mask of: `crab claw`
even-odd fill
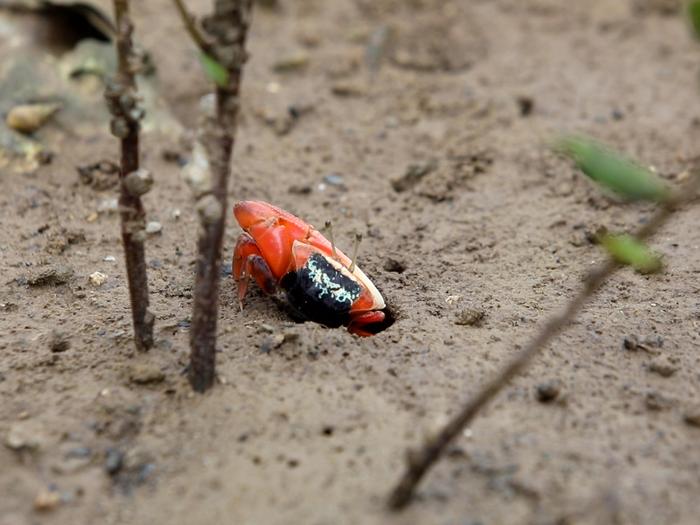
[[[250,277],[254,278],[265,293],[273,293],[279,288],[285,292],[288,300],[305,318],[333,327],[345,324],[352,333],[363,336],[373,335],[373,327],[384,320],[385,303],[379,291],[359,267],[312,226],[299,218],[279,208],[261,201],[241,201],[234,206],[234,216],[244,232],[239,238],[234,253],[233,274],[238,286],[239,299],[241,303],[246,293]]]
[[[351,320],[347,327],[348,331],[357,335],[364,337],[372,336],[376,333],[365,328],[368,325],[384,322],[386,316],[383,311],[367,311],[369,312],[364,312],[351,316]]]

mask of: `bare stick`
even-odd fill
[[[196,36],[198,33],[190,30],[190,34],[202,51],[207,53],[227,71],[225,82],[217,84],[215,114],[207,117],[201,129],[201,142],[206,150],[211,176],[211,188],[199,193],[196,206],[200,217],[200,223],[192,321],[190,336],[191,358],[188,378],[196,391],[203,392],[212,386],[215,378],[215,362],[221,251],[226,218],[228,185],[231,159],[239,110],[239,95],[241,75],[247,56],[245,44],[249,26],[253,0],[215,0],[213,14],[203,20],[203,27],[210,37],[211,45]],[[184,9],[183,3],[175,1],[188,29],[195,26],[192,17]]]
[[[143,111],[138,105],[134,72],[134,55],[132,41],[133,26],[129,17],[129,0],[114,0],[115,23],[117,28],[116,41],[116,48],[118,59],[118,71],[115,79],[106,85],[105,96],[109,110],[112,115],[111,131],[121,142],[120,177],[120,191],[119,204],[122,240],[124,249],[136,345],[139,350],[148,350],[153,344],[153,333],[154,315],[148,310],[149,300],[144,244],[145,238],[145,213],[140,196],[149,190],[152,183],[149,173],[139,169],[139,122],[143,116]]]
[[[189,13],[182,0],[174,0],[177,9],[183,21],[185,28],[194,42],[200,50],[211,54],[212,50],[211,43],[207,41],[197,26],[195,18]]]
[[[561,312],[551,317],[529,343],[467,402],[437,435],[424,444],[420,450],[410,450],[407,456],[407,469],[389,497],[389,507],[394,510],[402,509],[410,502],[416,487],[426,473],[440,457],[446,448],[463,430],[473,419],[513,378],[524,370],[535,356],[557,335],[567,326],[583,306],[600,288],[604,283],[621,265],[611,259],[593,270],[585,277],[582,289],[564,308]],[[700,183],[700,176],[694,174],[685,191],[666,201],[645,225],[636,232],[636,238],[643,240],[655,234],[667,221],[679,205],[694,198]]]

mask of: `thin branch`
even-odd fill
[[[225,226],[230,165],[239,110],[239,94],[242,71],[247,58],[245,47],[252,9],[252,0],[215,0],[213,14],[203,20],[203,27],[212,38],[212,54],[228,74],[225,85],[217,85],[215,115],[208,117],[201,128],[201,142],[206,150],[211,176],[211,189],[199,195],[196,205],[200,219],[193,311],[190,335],[191,359],[188,378],[196,391],[203,392],[212,386],[215,378],[216,337],[222,242]]]
[[[197,26],[195,17],[190,13],[182,0],[173,0],[182,20],[186,30],[197,47],[202,51],[212,55],[212,44],[206,39]]]
[[[129,17],[129,0],[114,0],[115,23],[117,28],[116,41],[116,48],[118,60],[118,71],[115,79],[107,83],[105,96],[109,111],[112,115],[111,126],[111,133],[119,138],[121,143],[119,208],[120,212],[122,241],[124,248],[136,346],[140,350],[148,350],[153,344],[153,332],[154,316],[148,309],[149,301],[144,242],[145,238],[145,213],[140,196],[149,190],[152,182],[148,173],[139,169],[139,122],[143,117],[143,111],[138,104],[133,67],[133,49],[132,38],[133,26]]]
[[[425,443],[421,449],[409,451],[407,459],[407,469],[389,497],[389,507],[394,510],[402,509],[410,502],[416,487],[426,473],[439,458],[448,446],[489,402],[516,376],[524,371],[533,358],[557,335],[566,328],[584,305],[601,287],[605,282],[621,265],[611,259],[593,270],[585,277],[582,289],[564,308],[561,312],[551,317],[529,343],[467,402],[436,436]],[[655,234],[668,220],[680,205],[693,199],[697,192],[700,181],[700,176],[694,174],[684,191],[665,202],[646,224],[636,232],[636,237],[642,241]]]

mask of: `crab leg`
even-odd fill
[[[243,233],[239,237],[234,251],[233,266],[233,276],[238,285],[238,294],[241,305],[247,291],[249,280],[251,276],[255,279],[261,289],[267,294],[273,294],[276,289],[276,280],[269,266],[261,254],[257,245],[250,235]]]

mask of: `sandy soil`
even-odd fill
[[[187,361],[196,218],[176,160],[190,155],[176,127],[144,135],[144,162],[158,182],[145,201],[151,219],[163,224],[147,245],[153,309],[157,316],[157,346],[148,354],[136,354],[130,339],[130,319],[116,214],[99,210],[116,192],[80,183],[76,167],[115,157],[117,147],[103,124],[76,129],[58,117],[37,136],[54,154],[52,162],[37,169],[2,168],[0,256],[3,279],[0,301],[0,525],[100,523],[395,524],[602,523],[697,523],[697,496],[700,492],[698,318],[698,208],[685,210],[654,242],[668,263],[663,273],[645,277],[626,269],[618,274],[561,337],[485,411],[421,485],[417,502],[398,516],[385,511],[385,496],[402,471],[404,451],[430,433],[577,289],[582,274],[604,256],[588,239],[598,227],[625,230],[648,218],[650,206],[614,204],[548,149],[548,141],[560,131],[587,132],[676,179],[700,153],[699,51],[672,2],[617,0],[333,1],[307,0],[256,11],[231,190],[232,199],[266,199],[318,225],[334,220],[337,243],[347,249],[356,230],[365,234],[359,262],[393,306],[399,320],[387,330],[367,340],[312,324],[296,324],[256,290],[240,313],[229,276],[222,277],[218,367],[222,381],[208,395],[193,395],[182,373]],[[195,129],[199,100],[208,90],[193,51],[167,1],[133,2],[141,41],[157,63],[160,92],[185,129]],[[538,400],[538,388],[555,380],[559,396],[549,404]],[[471,309],[485,316],[480,326],[457,324]],[[238,230],[230,220],[224,248],[229,259]],[[88,277],[97,270],[108,277],[102,286],[91,285]],[[625,337],[641,340],[643,349],[624,349]],[[201,13],[209,2],[192,2]],[[684,420],[696,412],[696,426]]]

